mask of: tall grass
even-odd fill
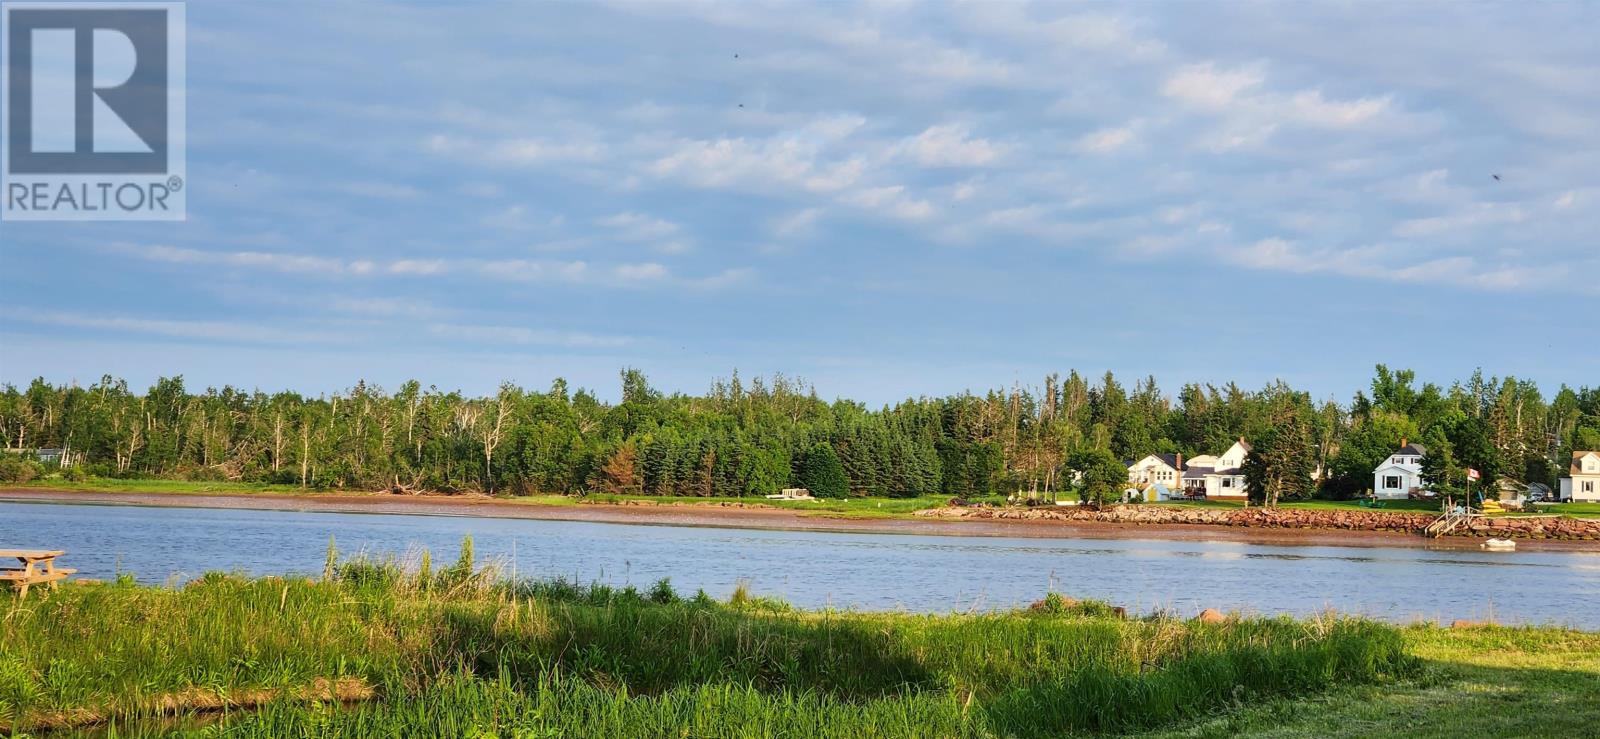
[[[1395,628],[1332,616],[1306,621],[1252,618],[1205,625],[1161,616],[1123,620],[1096,603],[987,615],[926,615],[805,612],[743,592],[728,602],[680,597],[665,580],[647,591],[554,581],[502,581],[473,562],[469,543],[454,566],[441,569],[359,559],[334,563],[322,580],[208,575],[177,589],[123,585],[75,586],[0,612],[0,722],[23,728],[76,711],[136,727],[151,716],[199,710],[182,696],[265,696],[259,711],[234,712],[208,731],[244,736],[602,736],[1044,736],[1157,727],[1226,709],[1243,701],[1407,675],[1417,668]],[[377,699],[357,705],[317,702],[304,686],[341,679],[368,686]]]

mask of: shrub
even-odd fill
[[[12,453],[0,453],[0,482],[11,483],[26,483],[40,477],[43,472],[42,466],[34,460]]]

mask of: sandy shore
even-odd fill
[[[925,518],[850,519],[786,509],[703,504],[622,505],[612,504],[547,505],[506,501],[482,496],[400,496],[381,494],[214,494],[94,492],[36,489],[0,489],[0,502],[60,503],[411,515],[471,516],[603,523],[892,534],[1034,538],[1138,539],[1236,542],[1283,545],[1422,548],[1429,549],[1479,549],[1480,540],[1465,538],[1430,539],[1404,533],[1315,529],[1266,529],[1190,524],[1136,524],[1068,521],[948,520]],[[1600,542],[1586,541],[1519,541],[1519,549],[1527,551],[1600,551]]]

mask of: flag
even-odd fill
[[[1479,472],[1473,468],[1467,468],[1467,478],[1470,480],[1479,480],[1481,476]]]

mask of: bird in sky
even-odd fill
[[[1501,181],[1502,179],[1500,175],[1498,174],[1492,174],[1493,179],[1496,181]]]

